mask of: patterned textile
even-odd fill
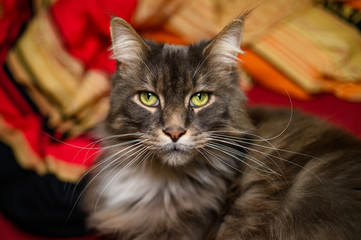
[[[313,6],[308,9],[298,13],[293,14],[288,18],[281,21],[274,27],[271,33],[267,34],[250,45],[250,48],[269,61],[304,90],[311,94],[323,92],[323,91],[330,92],[341,98],[356,101],[361,101],[361,35],[359,31],[347,23],[332,15],[320,6]]]
[[[1,139],[12,147],[21,165],[26,168],[35,170],[40,174],[50,172],[67,181],[76,181],[91,162],[91,157],[87,161],[86,155],[94,155],[93,149],[80,150],[91,142],[81,135],[106,115],[108,104],[107,96],[110,84],[109,75],[114,69],[114,61],[109,59],[110,54],[107,50],[110,45],[109,32],[109,24],[110,12],[115,15],[121,16],[129,21],[132,11],[135,7],[135,1],[100,1],[96,0],[81,2],[63,0],[57,2],[48,9],[44,8],[38,10],[30,22],[25,25],[18,27],[24,29],[16,43],[8,52],[2,73],[8,76],[2,76],[1,99],[3,103],[0,108],[0,117]],[[19,19],[12,19],[11,24],[18,23]],[[4,44],[9,44],[9,38],[3,40]],[[6,13],[6,5],[2,4],[4,13]],[[80,136],[74,139],[69,136]],[[14,0],[14,4],[23,5],[18,3]],[[6,36],[5,31],[1,36]],[[60,143],[65,139],[65,144]]]
[[[106,115],[107,109],[107,97],[110,85],[109,74],[114,70],[115,62],[109,59],[108,47],[110,46],[109,21],[111,15],[121,16],[129,22],[136,6],[136,0],[93,0],[75,1],[69,0],[47,1],[1,0],[0,5],[0,76],[0,150],[2,158],[0,193],[0,210],[7,217],[29,231],[50,236],[77,236],[85,234],[84,215],[76,206],[83,187],[81,183],[75,184],[92,163],[99,150],[91,136],[85,132]]]

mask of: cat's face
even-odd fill
[[[242,27],[242,21],[236,20],[230,24],[218,35],[212,41],[199,43],[188,47],[159,44],[143,41],[126,22],[116,17],[111,24],[111,28],[114,56],[117,60],[118,66],[113,78],[113,88],[111,96],[111,109],[105,124],[109,134],[122,134],[129,133],[128,137],[134,133],[136,138],[141,140],[144,151],[148,151],[162,162],[174,166],[184,165],[202,155],[200,149],[204,148],[214,132],[249,131],[249,122],[242,109],[244,97],[238,86],[238,75],[235,68],[236,62],[236,56],[240,51],[240,43]]]

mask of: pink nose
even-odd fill
[[[176,142],[180,137],[186,133],[186,130],[183,128],[178,128],[176,129],[170,128],[169,127],[163,130],[163,132],[171,138],[173,142]]]

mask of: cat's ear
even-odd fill
[[[113,57],[119,62],[126,65],[139,62],[143,57],[145,52],[149,47],[145,42],[136,32],[131,26],[131,25],[121,18],[115,16],[110,23],[110,30],[112,42],[112,46],[111,48],[113,52]]]
[[[243,32],[245,15],[243,15],[231,21],[228,25],[227,24],[221,32],[217,34],[215,38],[208,44],[204,50],[204,54],[211,56],[211,60],[218,64],[224,64],[228,66],[233,66],[238,59],[237,57],[239,53],[243,54],[244,53],[241,49],[241,41]]]

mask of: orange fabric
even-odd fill
[[[265,60],[251,50],[246,48],[242,49],[247,53],[239,58],[242,60],[242,68],[246,71],[252,76],[253,76],[254,80],[258,82],[264,86],[274,91],[283,95],[287,95],[287,93],[292,96],[298,99],[305,100],[311,100],[312,98],[309,94],[293,82]]]
[[[313,97],[300,87],[279,71],[273,66],[268,62],[250,49],[244,48],[246,54],[242,56],[241,54],[239,57],[243,61],[242,65],[243,69],[249,73],[253,77],[255,81],[272,90],[283,95],[287,95],[286,90],[290,96],[291,96],[301,100],[311,100]],[[326,92],[332,92],[336,96],[342,99],[352,99],[355,101],[360,101],[359,96],[361,96],[361,84],[358,82],[354,83],[350,82],[343,82],[325,79],[320,79],[320,83],[321,83]]]
[[[357,102],[361,101],[361,83],[359,82],[354,83],[352,82],[345,82],[335,81],[331,79],[324,79],[326,78],[319,80],[321,81],[326,92],[328,92],[332,93],[339,98],[351,101],[357,101]]]
[[[141,34],[145,39],[154,40],[154,41],[159,43],[162,42],[179,45],[184,45],[188,44],[188,42],[182,38],[178,36],[163,29],[156,29],[154,30],[142,31]]]
[[[349,0],[351,1],[347,1],[347,5],[348,4],[359,10],[361,10],[361,1],[359,0]]]

